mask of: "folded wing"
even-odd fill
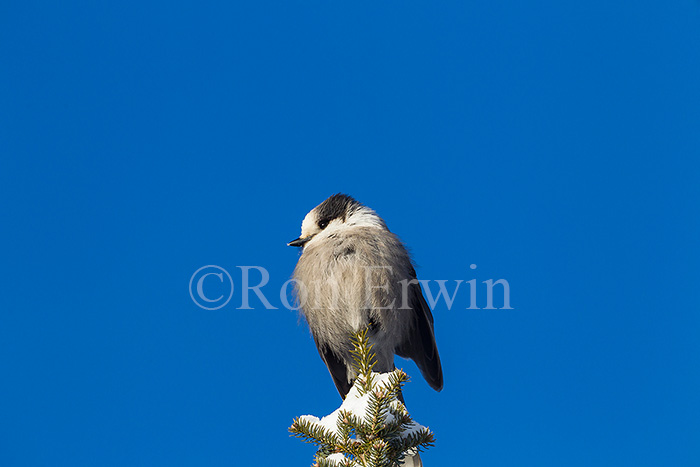
[[[408,301],[411,311],[405,309],[406,313],[410,313],[411,329],[406,340],[396,349],[396,354],[402,357],[411,359],[416,363],[424,378],[433,389],[440,391],[443,386],[443,377],[441,364],[435,340],[433,324],[433,317],[430,309],[424,298],[419,284],[411,284],[408,289],[409,296]]]

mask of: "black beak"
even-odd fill
[[[309,237],[303,238],[298,238],[288,243],[288,246],[299,247],[301,247],[307,242],[311,239],[310,235]]]

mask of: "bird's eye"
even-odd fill
[[[325,229],[328,225],[329,221],[327,220],[323,220],[319,221],[318,225],[321,229]]]

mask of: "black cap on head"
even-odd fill
[[[363,205],[348,195],[338,193],[329,197],[316,208],[317,214],[317,222],[320,228],[325,228],[328,224],[331,221],[338,218],[345,220],[346,216],[355,209]]]

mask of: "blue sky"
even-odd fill
[[[513,310],[466,310],[468,297],[459,297],[450,311],[443,302],[433,311],[446,382],[442,393],[431,391],[411,362],[396,361],[413,376],[405,395],[414,418],[434,429],[438,445],[423,456],[426,464],[488,466],[697,465],[700,460],[700,298],[698,292],[700,169],[700,6],[699,2],[507,1],[491,2],[232,2],[114,2],[17,2],[0,6],[0,198],[2,265],[0,276],[0,464],[11,466],[60,465],[281,465],[310,465],[314,448],[288,437],[286,429],[297,414],[328,414],[341,402],[297,312],[267,309],[253,296],[250,310],[240,310],[240,266],[257,264],[270,272],[266,293],[279,306],[278,289],[292,274],[299,252],[285,244],[297,236],[304,213],[334,192],[347,192],[376,210],[410,247],[424,280],[508,279]],[[200,310],[189,297],[188,282],[194,270],[211,263],[229,270],[236,285],[231,303],[218,311]]]

